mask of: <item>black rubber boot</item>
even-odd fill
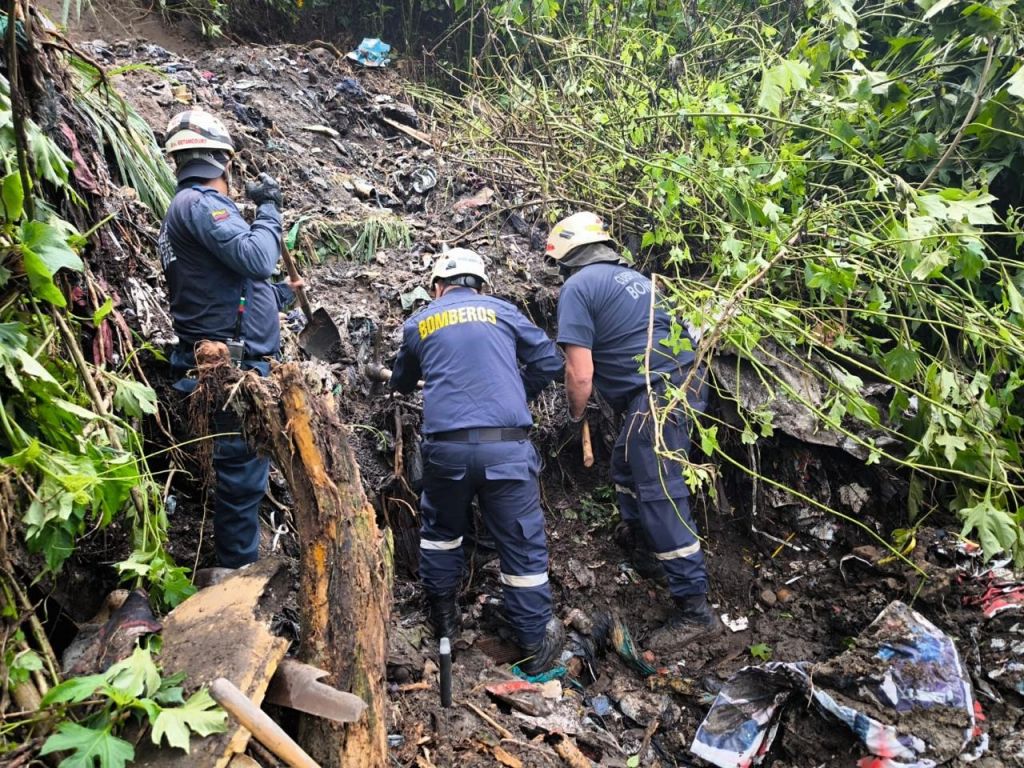
[[[642,526],[636,522],[624,523],[625,529],[619,541],[627,550],[631,566],[641,577],[655,582],[663,586],[667,585],[667,576],[661,564],[653,554]]]
[[[532,676],[538,675],[552,668],[561,655],[566,639],[564,627],[559,620],[552,618],[546,623],[544,636],[538,645],[531,647],[523,647],[524,654],[529,657],[518,665],[525,674]]]
[[[652,651],[672,652],[681,650],[698,640],[709,640],[721,634],[723,626],[708,602],[706,595],[693,595],[682,597],[672,597],[678,611],[664,625],[649,636],[646,645]]]
[[[454,643],[461,628],[461,613],[458,607],[456,592],[451,592],[435,595],[431,594],[427,595],[430,611],[430,619],[437,639],[447,637]]]

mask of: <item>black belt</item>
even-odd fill
[[[479,428],[456,430],[434,433],[428,436],[430,440],[478,443],[489,442],[517,441],[527,439],[529,434],[529,429],[521,427],[517,428]]]

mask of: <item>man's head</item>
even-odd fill
[[[556,223],[549,233],[546,248],[546,255],[558,263],[561,271],[565,272],[591,264],[604,262],[623,263],[623,260],[614,248],[614,243],[602,218],[593,212],[584,211],[573,214]],[[599,245],[604,247],[592,247]]]
[[[430,279],[431,288],[436,298],[443,294],[448,287],[455,286],[463,286],[479,291],[488,280],[483,260],[480,255],[470,249],[462,248],[454,248],[439,255],[434,264]]]
[[[225,125],[218,119],[205,111],[193,109],[178,114],[170,120],[165,133],[165,149],[175,162],[178,183],[191,179],[210,181],[227,176],[229,163],[235,150],[231,137]]]

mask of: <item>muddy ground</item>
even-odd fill
[[[607,476],[608,448],[615,426],[593,413],[598,463],[585,470],[578,443],[562,429],[564,402],[561,390],[551,390],[535,405],[551,555],[551,576],[559,617],[584,640],[595,622],[617,621],[630,629],[640,660],[657,670],[650,677],[600,642],[593,656],[569,660],[570,674],[526,716],[486,693],[486,685],[509,678],[515,656],[500,616],[496,562],[474,562],[461,595],[465,627],[455,670],[455,700],[472,702],[512,735],[504,738],[468,708],[439,708],[434,654],[415,577],[415,508],[417,397],[393,397],[358,375],[363,362],[388,362],[397,347],[400,324],[415,308],[433,256],[444,244],[474,247],[489,259],[494,292],[516,303],[543,327],[551,329],[559,282],[541,256],[543,209],[515,207],[527,196],[446,159],[445,144],[459,139],[451,127],[433,125],[411,105],[394,70],[362,71],[325,47],[200,47],[146,15],[127,17],[112,6],[118,24],[93,20],[78,32],[79,43],[105,65],[146,64],[153,68],[120,74],[117,85],[160,137],[168,117],[188,104],[199,104],[223,117],[242,146],[240,170],[271,172],[284,186],[286,227],[303,221],[294,251],[303,255],[314,306],[325,306],[342,331],[343,347],[321,371],[348,421],[368,494],[396,537],[397,575],[390,675],[392,753],[395,765],[548,765],[560,762],[552,749],[559,731],[569,734],[588,757],[601,765],[641,764],[698,765],[686,750],[716,691],[738,669],[764,660],[824,662],[842,653],[891,600],[905,600],[954,638],[972,675],[992,746],[976,766],[1024,765],[1024,738],[1019,734],[1021,685],[1014,654],[1022,651],[1015,609],[988,619],[964,598],[985,592],[976,558],[956,553],[955,523],[935,509],[908,556],[928,578],[890,557],[864,530],[818,517],[795,501],[724,473],[716,498],[693,498],[704,536],[715,605],[732,620],[746,618],[749,626],[666,659],[644,653],[644,639],[665,617],[671,605],[666,591],[633,572],[615,534],[617,518]],[[849,506],[868,527],[884,537],[907,525],[901,479],[870,472],[839,449],[816,447],[782,435],[760,452],[760,470],[822,500],[860,494]],[[789,707],[770,758],[775,766],[855,765],[867,752],[850,732],[795,702]],[[210,531],[196,486],[178,482],[171,549],[181,563],[211,564]],[[278,484],[272,490],[280,505],[266,504],[266,545],[296,556],[292,537],[271,532],[287,520],[287,489]],[[80,594],[87,579],[72,568],[63,590]],[[116,560],[117,541],[105,542],[107,561]],[[156,341],[169,337],[165,326],[150,333]],[[924,722],[918,736],[939,740]],[[755,460],[745,447],[736,446],[742,461]],[[93,582],[96,604],[103,599],[101,583]],[[290,338],[288,354],[302,356]]]

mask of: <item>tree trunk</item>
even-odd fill
[[[302,717],[298,742],[325,768],[379,768],[387,764],[385,672],[391,596],[391,540],[377,528],[375,514],[364,493],[357,464],[344,428],[327,398],[312,393],[297,363],[276,366],[267,380],[250,373],[244,377],[238,391],[248,434],[269,453],[288,481],[294,501],[294,518],[301,552],[300,609],[303,614],[300,660],[330,672],[325,682],[363,698],[368,707],[361,722],[344,725],[316,717]]]

